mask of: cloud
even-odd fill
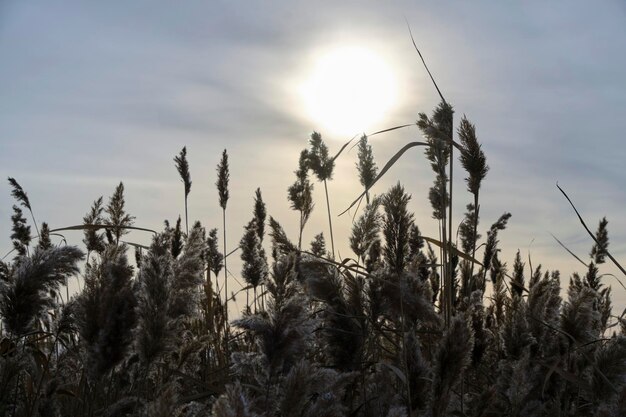
[[[358,42],[383,52],[397,70],[404,97],[386,123],[394,125],[416,121],[418,112],[430,113],[439,100],[408,38],[405,17],[446,98],[456,107],[456,121],[465,113],[476,125],[491,168],[481,200],[483,230],[504,211],[513,211],[510,229],[501,237],[509,259],[517,248],[530,248],[541,261],[571,271],[575,265],[547,233],[552,232],[583,256],[591,247],[567,204],[553,185],[558,181],[564,185],[591,226],[607,214],[616,254],[626,255],[625,221],[619,217],[626,200],[624,181],[623,110],[626,104],[622,75],[626,72],[624,8],[620,0],[593,4],[585,1],[527,2],[518,4],[485,2],[423,4],[410,1],[237,2],[197,0],[174,5],[166,1],[108,2],[4,2],[0,22],[0,158],[1,174],[18,177],[41,209],[55,225],[79,222],[94,197],[108,194],[120,179],[127,181],[130,205],[143,224],[158,225],[165,218],[173,219],[182,209],[174,196],[179,182],[171,159],[184,145],[188,145],[193,179],[190,212],[212,227],[219,226],[213,182],[220,151],[227,147],[233,162],[233,195],[229,241],[236,242],[250,214],[253,190],[260,185],[270,209],[294,232],[285,192],[297,163],[297,156],[315,127],[303,111],[293,89],[321,49],[333,44]],[[437,234],[426,197],[433,178],[421,150],[408,153],[375,189],[379,194],[399,179],[413,195],[412,206],[423,230]],[[332,186],[334,210],[342,211],[359,192],[353,153],[342,156]],[[420,136],[414,127],[371,139],[380,167],[404,144]],[[318,204],[307,234],[327,229],[322,194],[316,195]],[[10,200],[7,187],[0,197],[0,233],[8,237]],[[351,221],[337,220],[338,239],[346,240]],[[469,197],[460,191],[455,208],[459,221]],[[334,151],[346,139],[325,136]],[[464,190],[460,166],[455,172],[456,190]]]

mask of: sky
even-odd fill
[[[293,181],[299,153],[314,130],[320,132],[334,154],[353,135],[335,132],[311,114],[302,96],[302,87],[328,52],[351,46],[373,52],[392,71],[397,92],[389,108],[354,131],[356,135],[416,121],[420,112],[430,114],[440,100],[411,43],[407,23],[447,101],[454,105],[456,123],[465,114],[474,124],[491,168],[481,191],[481,232],[506,211],[513,213],[508,230],[501,234],[502,259],[512,264],[515,251],[548,269],[560,269],[565,279],[583,268],[552,239],[550,232],[586,260],[592,243],[556,186],[557,182],[567,191],[592,230],[603,215],[609,219],[610,252],[626,263],[626,219],[621,215],[626,204],[624,134],[626,107],[626,4],[622,1],[527,1],[523,2],[451,1],[189,1],[173,3],[166,1],[4,1],[0,2],[0,175],[15,177],[27,191],[38,221],[47,221],[53,228],[79,224],[95,198],[110,196],[120,180],[125,183],[127,206],[138,226],[159,229],[164,219],[174,220],[184,212],[183,189],[172,158],[187,145],[193,183],[189,201],[190,218],[210,227],[222,227],[214,171],[223,149],[229,150],[231,179],[227,218],[227,244],[237,244],[252,213],[254,190],[260,186],[270,214],[279,220],[293,240],[297,240],[298,214],[290,210],[285,191]],[[427,196],[434,177],[420,148],[407,153],[373,189],[380,195],[399,180],[412,196],[411,208],[424,235],[437,236]],[[352,216],[337,217],[361,191],[355,168],[356,150],[340,156],[329,190],[337,248],[342,257],[351,256],[347,242]],[[422,139],[418,129],[413,127],[370,138],[379,167],[406,143]],[[0,246],[2,257],[10,248],[11,190],[6,182],[0,189]],[[329,237],[322,184],[315,184],[316,207],[304,235],[305,243],[321,231]],[[464,186],[462,168],[456,163],[454,219],[460,222],[465,204],[472,201]],[[616,315],[626,306],[626,291],[609,274],[604,278],[613,288]],[[127,240],[148,245],[151,235],[133,231]],[[69,244],[81,245],[81,232],[66,232]],[[601,271],[624,279],[613,266],[605,265]]]

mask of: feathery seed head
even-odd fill
[[[11,195],[24,207],[31,211],[31,207],[30,202],[26,193],[17,181],[13,177],[8,177],[8,181],[12,188]]]
[[[468,191],[475,195],[478,194],[482,180],[484,179],[489,169],[486,163],[486,158],[476,137],[475,126],[469,122],[467,118],[463,115],[458,133],[463,149],[461,153],[460,160],[462,165],[469,175],[465,180],[467,183]]]
[[[47,249],[36,248],[31,256],[23,256],[18,264],[11,269],[5,268],[7,276],[0,288],[0,312],[7,330],[15,335],[22,335],[31,330],[37,318],[46,308],[54,305],[54,300],[49,293],[58,291],[59,286],[63,284],[69,277],[79,272],[77,263],[85,258],[83,254],[77,247],[64,246]]]
[[[600,264],[604,263],[608,249],[609,242],[607,226],[609,221],[604,216],[600,221],[596,233],[596,237],[597,243],[594,243],[590,255],[593,259],[596,264]]]
[[[310,250],[315,256],[322,257],[326,256],[327,254],[325,239],[322,232],[317,234],[311,242],[310,246]]]
[[[181,178],[181,180],[184,184],[185,198],[189,195],[192,183],[189,169],[189,165],[187,159],[187,152],[186,146],[181,149],[180,154],[174,157],[176,168]]]
[[[85,287],[78,299],[76,314],[78,327],[86,354],[88,365],[88,370],[94,379],[98,379],[109,371],[124,358],[131,343],[136,319],[136,299],[132,284],[133,268],[128,264],[125,245],[107,247],[100,262],[88,266],[85,276]]]
[[[246,282],[255,288],[266,279],[268,272],[267,260],[257,232],[258,228],[254,219],[249,222],[245,228],[245,232],[240,242],[241,252],[241,258],[243,262],[242,275]]]
[[[121,181],[116,188],[114,194],[111,196],[108,204],[104,211],[108,216],[104,223],[111,228],[106,229],[115,239],[115,243],[118,244],[120,237],[128,233],[128,231],[123,229],[133,225],[135,217],[128,214],[125,212],[124,186]],[[113,243],[112,241],[108,243]]]
[[[366,135],[363,135],[360,140],[358,146],[358,157],[357,168],[361,185],[367,189],[372,185],[377,174],[377,168],[374,159],[371,145],[368,144],[368,139]]]
[[[207,246],[206,261],[209,269],[217,276],[218,276],[223,267],[223,256],[220,252],[218,248],[218,241],[217,230],[218,229],[214,228],[210,230],[207,240]]]
[[[265,232],[265,223],[267,215],[266,206],[263,200],[260,188],[255,191],[254,208],[254,214],[256,229],[257,234],[260,242],[262,243],[264,238]]]
[[[473,249],[481,235],[477,233],[475,236],[474,222],[478,223],[476,216],[478,215],[475,208],[473,203],[471,203],[466,206],[467,211],[465,213],[464,218],[458,229],[459,236],[461,240],[461,245],[463,252],[467,254],[471,254]]]
[[[306,153],[308,163],[307,164],[317,177],[319,181],[331,180],[332,178],[334,167],[334,160],[330,159],[328,148],[322,139],[321,133],[313,132],[309,142],[310,148],[307,154]]]
[[[278,255],[288,255],[293,252],[295,253],[299,252],[297,246],[292,243],[288,238],[281,225],[270,215],[270,236],[272,239],[272,247],[274,252]]]
[[[44,221],[41,228],[39,241],[37,247],[44,250],[49,249],[52,247],[52,243],[50,239],[50,230],[48,224]]]
[[[388,191],[382,199],[382,203],[385,213],[383,220],[383,234],[385,238],[385,243],[384,254],[386,262],[392,270],[398,273],[402,271],[408,259],[409,254],[409,236],[411,224],[413,223],[413,214],[408,212],[408,203],[411,197],[405,193],[404,189],[399,183]]]
[[[217,167],[218,175],[218,179],[216,183],[218,190],[220,207],[225,211],[229,197],[229,191],[228,187],[229,179],[229,170],[228,155],[226,149],[224,149],[221,160]]]
[[[356,255],[362,259],[364,259],[370,247],[378,237],[378,235],[380,228],[381,217],[378,211],[380,204],[380,199],[376,198],[366,207],[364,212],[353,226],[350,238],[350,247]]]
[[[14,213],[11,217],[12,223],[12,232],[11,237],[14,248],[19,256],[25,256],[29,245],[32,239],[30,231],[30,226],[26,226],[26,220],[19,206],[13,205],[13,209]]]
[[[181,216],[179,216],[176,222],[175,228],[169,233],[170,247],[173,258],[177,258],[182,251],[183,247],[183,240],[182,223]]]
[[[96,229],[92,228],[87,228],[83,231],[84,235],[83,242],[86,246],[88,252],[92,252],[102,253],[105,248],[104,234],[98,233]],[[102,214],[104,210],[103,205],[103,197],[101,196],[93,202],[90,210],[83,218],[83,225],[99,225],[103,224]]]

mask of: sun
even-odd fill
[[[301,85],[300,92],[308,117],[315,123],[316,129],[335,135],[350,136],[366,132],[383,121],[395,103],[397,94],[396,78],[391,68],[382,57],[368,48],[351,46],[333,48],[320,55],[307,78]]]

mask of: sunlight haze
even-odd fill
[[[313,122],[320,125],[320,129],[336,135],[350,136],[368,131],[375,126],[380,126],[381,122],[386,120],[391,110],[398,107],[396,103],[398,87],[395,74],[383,58],[365,47],[353,46],[335,46],[317,57],[316,62],[305,82],[301,85],[300,90],[305,108]]]
[[[186,145],[193,183],[189,199],[189,216],[209,228],[221,227],[221,212],[217,199],[215,168],[224,149],[228,149],[231,165],[231,196],[227,216],[227,241],[234,245],[239,241],[252,213],[254,191],[260,186],[270,214],[279,220],[292,240],[298,233],[298,214],[290,209],[286,190],[294,182],[300,151],[307,147],[311,133],[319,130],[333,155],[353,136],[417,121],[420,111],[430,116],[440,100],[411,42],[406,21],[444,96],[455,108],[455,127],[464,114],[474,123],[490,169],[481,191],[480,230],[482,235],[504,211],[513,213],[508,229],[501,234],[502,259],[510,265],[517,250],[535,265],[562,270],[564,282],[583,267],[551,238],[551,232],[579,256],[587,259],[592,243],[555,184],[565,187],[592,230],[607,215],[611,252],[619,259],[626,260],[625,175],[624,118],[626,111],[626,13],[623,1],[435,2],[396,1],[305,2],[225,1],[154,2],[16,1],[0,2],[0,171],[5,180],[0,197],[0,227],[2,255],[10,250],[12,200],[6,178],[14,176],[29,194],[37,219],[58,227],[80,224],[94,199],[104,195],[105,203],[120,180],[126,185],[127,210],[136,217],[136,225],[161,230],[165,218],[172,222],[184,211],[182,186],[172,158]],[[436,237],[439,231],[427,198],[434,176],[421,147],[409,150],[374,187],[371,193],[381,195],[400,180],[412,197],[410,207],[423,234]],[[338,250],[343,257],[352,256],[348,243],[353,213],[336,218],[362,191],[355,168],[355,149],[342,153],[328,187]],[[424,138],[416,126],[369,138],[379,169],[405,144]],[[314,181],[315,208],[302,236],[306,245],[319,232],[329,235],[323,184]],[[457,225],[472,197],[466,190],[463,169],[455,161],[453,219]],[[616,312],[626,306],[626,291],[609,275],[605,281],[613,287]],[[146,245],[151,234],[132,232],[127,240]],[[82,232],[66,232],[67,243],[81,246]],[[239,272],[239,255],[232,255],[232,271]],[[611,265],[605,264],[602,271],[621,277]]]

